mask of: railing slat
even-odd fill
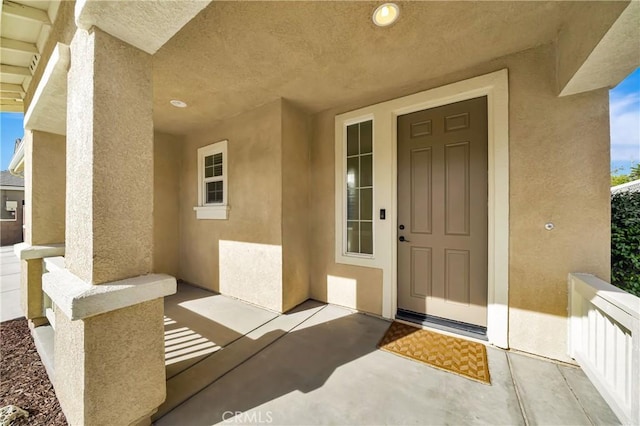
[[[624,388],[625,401],[630,402],[632,397],[632,391],[633,381],[628,378],[633,375],[633,363],[638,363],[639,359],[633,360],[633,337],[629,334],[624,335],[625,345],[625,354],[624,358],[626,361],[626,365],[631,365],[632,367],[631,369],[624,372],[625,376],[625,390]],[[637,408],[638,412],[638,419],[636,419],[636,425],[640,424],[640,408]],[[635,395],[636,400],[636,404],[640,404],[640,395]],[[640,377],[636,377],[636,388],[639,381]],[[636,337],[636,343],[638,340]],[[638,351],[636,348],[636,354]]]
[[[627,398],[626,391],[625,369],[625,365],[627,365],[626,348],[626,338],[624,334],[616,324],[615,344],[616,360],[614,368],[615,372],[614,386],[617,392],[622,394],[625,401]]]
[[[588,358],[594,365],[597,361],[596,354],[596,335],[597,331],[596,322],[596,310],[588,310],[588,316],[589,320],[588,322],[587,329],[589,333],[589,345]]]
[[[617,362],[617,358],[615,342],[615,336],[618,331],[615,323],[609,320],[609,318],[603,316],[605,323],[605,329],[604,327],[605,334],[604,339],[605,343],[604,348],[605,359],[604,368],[605,366],[604,373],[607,381],[613,384],[615,389],[615,366]]]
[[[606,367],[605,351],[606,339],[606,329],[605,318],[599,310],[595,310],[596,314],[596,340],[596,365],[600,373],[604,375]]]

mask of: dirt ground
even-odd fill
[[[21,418],[14,422],[13,426],[24,425],[45,425],[66,426],[67,422],[57,399],[52,385],[36,350],[26,319],[22,318],[0,323],[0,408],[9,405],[15,405],[30,413],[28,418]]]

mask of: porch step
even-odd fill
[[[220,350],[212,354],[195,365],[171,378],[167,382],[167,397],[151,420],[156,421],[185,401],[274,342],[323,309],[326,305],[315,301],[309,300],[287,314],[281,315],[252,331]]]

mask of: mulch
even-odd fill
[[[20,418],[13,422],[14,426],[25,425],[45,425],[66,426],[67,422],[57,399],[52,385],[35,347],[26,319],[22,318],[0,323],[0,408],[9,405],[16,405],[29,413],[29,418]]]

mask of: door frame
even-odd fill
[[[509,314],[508,299],[509,277],[509,113],[508,72],[506,68],[498,71],[366,107],[336,116],[336,262],[362,266],[375,267],[383,270],[382,294],[382,316],[394,320],[397,310],[397,248],[398,244],[397,215],[398,206],[397,191],[397,116],[483,96],[487,96],[488,136],[488,260],[487,337],[490,343],[499,347],[508,348],[508,328]],[[374,209],[387,209],[387,220],[375,222],[374,257],[370,259],[348,258],[341,252],[342,242],[342,169],[338,166],[342,163],[345,124],[366,116],[374,118]]]
[[[464,101],[416,111],[408,115],[397,115],[395,120],[396,126],[403,118],[404,138],[400,140],[400,128],[396,128],[397,153],[397,171],[395,175],[397,179],[396,194],[405,193],[401,201],[398,197],[396,212],[403,211],[403,222],[396,220],[396,231],[400,235],[405,235],[414,242],[403,248],[397,239],[397,293],[401,283],[404,291],[396,297],[398,305],[400,296],[406,298],[402,310],[449,321],[453,324],[463,322],[476,327],[482,334],[486,333],[488,310],[488,202],[488,113],[487,97],[475,97]],[[413,205],[414,196],[409,189],[414,187],[412,174],[414,149],[433,151],[428,160],[440,165],[445,174],[448,142],[457,145],[467,141],[467,153],[468,169],[463,173],[467,175],[468,194],[468,204],[467,234],[451,237],[446,231],[447,214],[446,209],[440,211],[444,222],[438,223],[434,217],[432,226],[432,236],[416,235],[411,228]],[[470,301],[475,293],[474,301],[465,305],[447,303],[445,283],[432,284],[436,286],[442,285],[443,296],[429,296],[430,291],[425,289],[421,296],[416,295],[408,282],[400,283],[399,276],[403,274],[403,279],[412,281],[414,262],[412,258],[413,248],[430,247],[429,262],[433,262],[433,271],[427,272],[428,276],[436,270],[441,270],[442,278],[446,278],[447,248],[461,250],[466,244],[468,273],[472,275],[467,282]],[[447,135],[446,116],[456,116],[464,113],[472,118],[463,129],[464,136],[457,132]],[[408,124],[422,122],[426,120],[434,122],[428,137],[414,139]],[[443,175],[438,178],[436,172],[431,170],[433,195],[441,191],[442,203],[446,201],[447,177]],[[433,199],[429,204],[433,214],[441,207]],[[397,226],[405,222],[407,229],[401,231]],[[441,188],[434,183],[443,178]],[[405,179],[400,187],[400,174]],[[447,108],[447,112],[442,115],[442,108]],[[425,237],[434,244],[427,244]],[[474,123],[480,119],[485,123]],[[482,295],[486,299],[482,305]],[[399,151],[401,142],[403,151]],[[476,194],[478,190],[485,194]],[[443,256],[439,261],[437,256]]]

